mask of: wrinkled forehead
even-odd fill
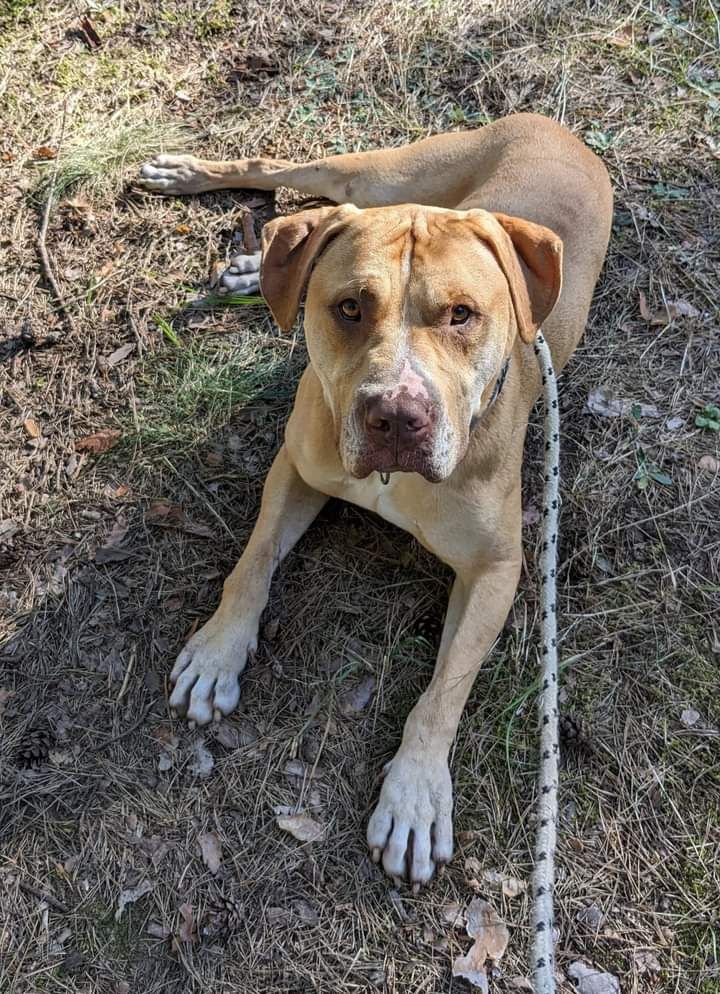
[[[464,212],[410,206],[368,209],[358,213],[326,249],[316,267],[317,279],[312,281],[332,293],[340,285],[346,289],[370,287],[389,293],[412,290],[431,296],[475,291],[475,295],[490,300],[506,288],[506,281],[492,251],[478,235]]]

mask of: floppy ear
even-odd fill
[[[523,219],[499,213],[490,214],[480,210],[470,212],[478,232],[491,249],[508,282],[519,333],[524,342],[529,343],[533,341],[538,330],[553,308],[560,294],[562,275],[562,240],[550,229]]]
[[[359,211],[349,204],[341,207],[325,207],[306,211],[290,216],[277,218],[265,225],[262,232],[262,253],[260,279],[261,290],[277,323],[283,331],[289,331],[293,325],[315,261],[327,244],[347,223],[350,217]]]

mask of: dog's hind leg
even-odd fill
[[[272,190],[279,186],[287,186],[309,196],[326,198],[337,203],[352,203],[361,208],[386,206],[409,202],[442,207],[456,207],[478,182],[484,160],[494,155],[500,142],[492,125],[477,131],[439,135],[402,147],[332,156],[304,164],[297,164],[284,160],[257,158],[223,161],[204,160],[191,155],[159,155],[141,167],[139,183],[150,191],[173,195],[186,195],[222,189],[241,188]]]

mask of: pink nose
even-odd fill
[[[395,398],[379,397],[369,401],[366,408],[365,423],[367,435],[372,442],[380,446],[390,448],[405,448],[418,445],[429,436],[431,428],[431,422],[428,411],[421,401],[402,394]]]

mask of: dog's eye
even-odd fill
[[[351,298],[347,298],[340,302],[337,309],[340,315],[344,320],[351,321],[359,321],[361,316],[361,309],[358,301]]]
[[[451,319],[450,323],[453,325],[461,325],[466,323],[471,315],[470,309],[464,305],[457,305],[452,308],[451,315]]]

